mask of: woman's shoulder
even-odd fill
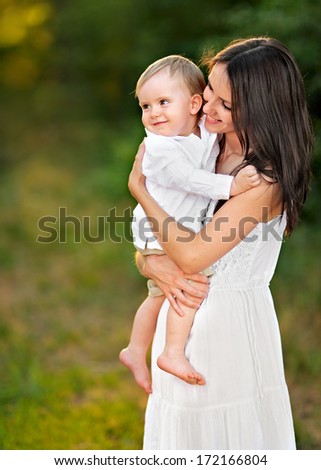
[[[261,222],[268,222],[277,216],[282,214],[283,209],[282,204],[281,193],[279,184],[267,182],[262,178],[259,185],[242,193],[232,197],[222,205],[215,213],[214,219],[216,219],[229,221],[229,223],[239,225],[240,221],[243,223],[255,224]]]
[[[272,219],[278,215],[281,215],[283,210],[282,203],[282,197],[280,184],[273,181],[272,178],[261,175],[261,179],[260,184],[237,196],[234,198],[240,198],[239,203],[248,207],[252,207],[254,212],[257,213],[258,208],[263,217],[259,220],[266,222]]]

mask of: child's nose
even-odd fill
[[[157,106],[153,106],[152,109],[152,113],[151,111],[152,117],[158,116],[159,114],[159,107]]]

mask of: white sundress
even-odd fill
[[[169,304],[165,301],[159,316],[152,352],[152,370],[153,392],[150,396],[146,411],[144,442],[144,449],[219,449],[295,449],[295,440],[291,410],[287,386],[285,381],[279,328],[269,287],[269,283],[273,275],[279,254],[286,222],[285,217],[279,216],[267,223],[259,223],[248,236],[212,266],[216,269],[211,279],[209,294],[197,312],[186,348],[186,356],[197,371],[204,375],[207,384],[203,386],[191,385],[159,369],[155,362],[163,347],[165,338],[166,316]]]

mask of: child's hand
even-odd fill
[[[255,167],[252,165],[248,165],[240,170],[234,178],[232,182],[230,194],[232,196],[242,193],[250,189],[259,185],[261,180],[261,178]]]

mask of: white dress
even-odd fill
[[[164,302],[159,318],[153,345],[152,361],[153,391],[149,398],[146,413],[144,449],[218,449],[296,449],[289,397],[284,375],[283,362],[279,329],[269,285],[275,269],[282,242],[282,238],[286,223],[285,218],[279,216],[268,223],[261,223],[240,243],[213,265],[215,272],[211,280],[209,293],[197,313],[186,348],[186,355],[196,370],[203,374],[206,380],[206,386],[193,386],[159,369],[155,362],[164,345],[166,316],[169,302]]]

